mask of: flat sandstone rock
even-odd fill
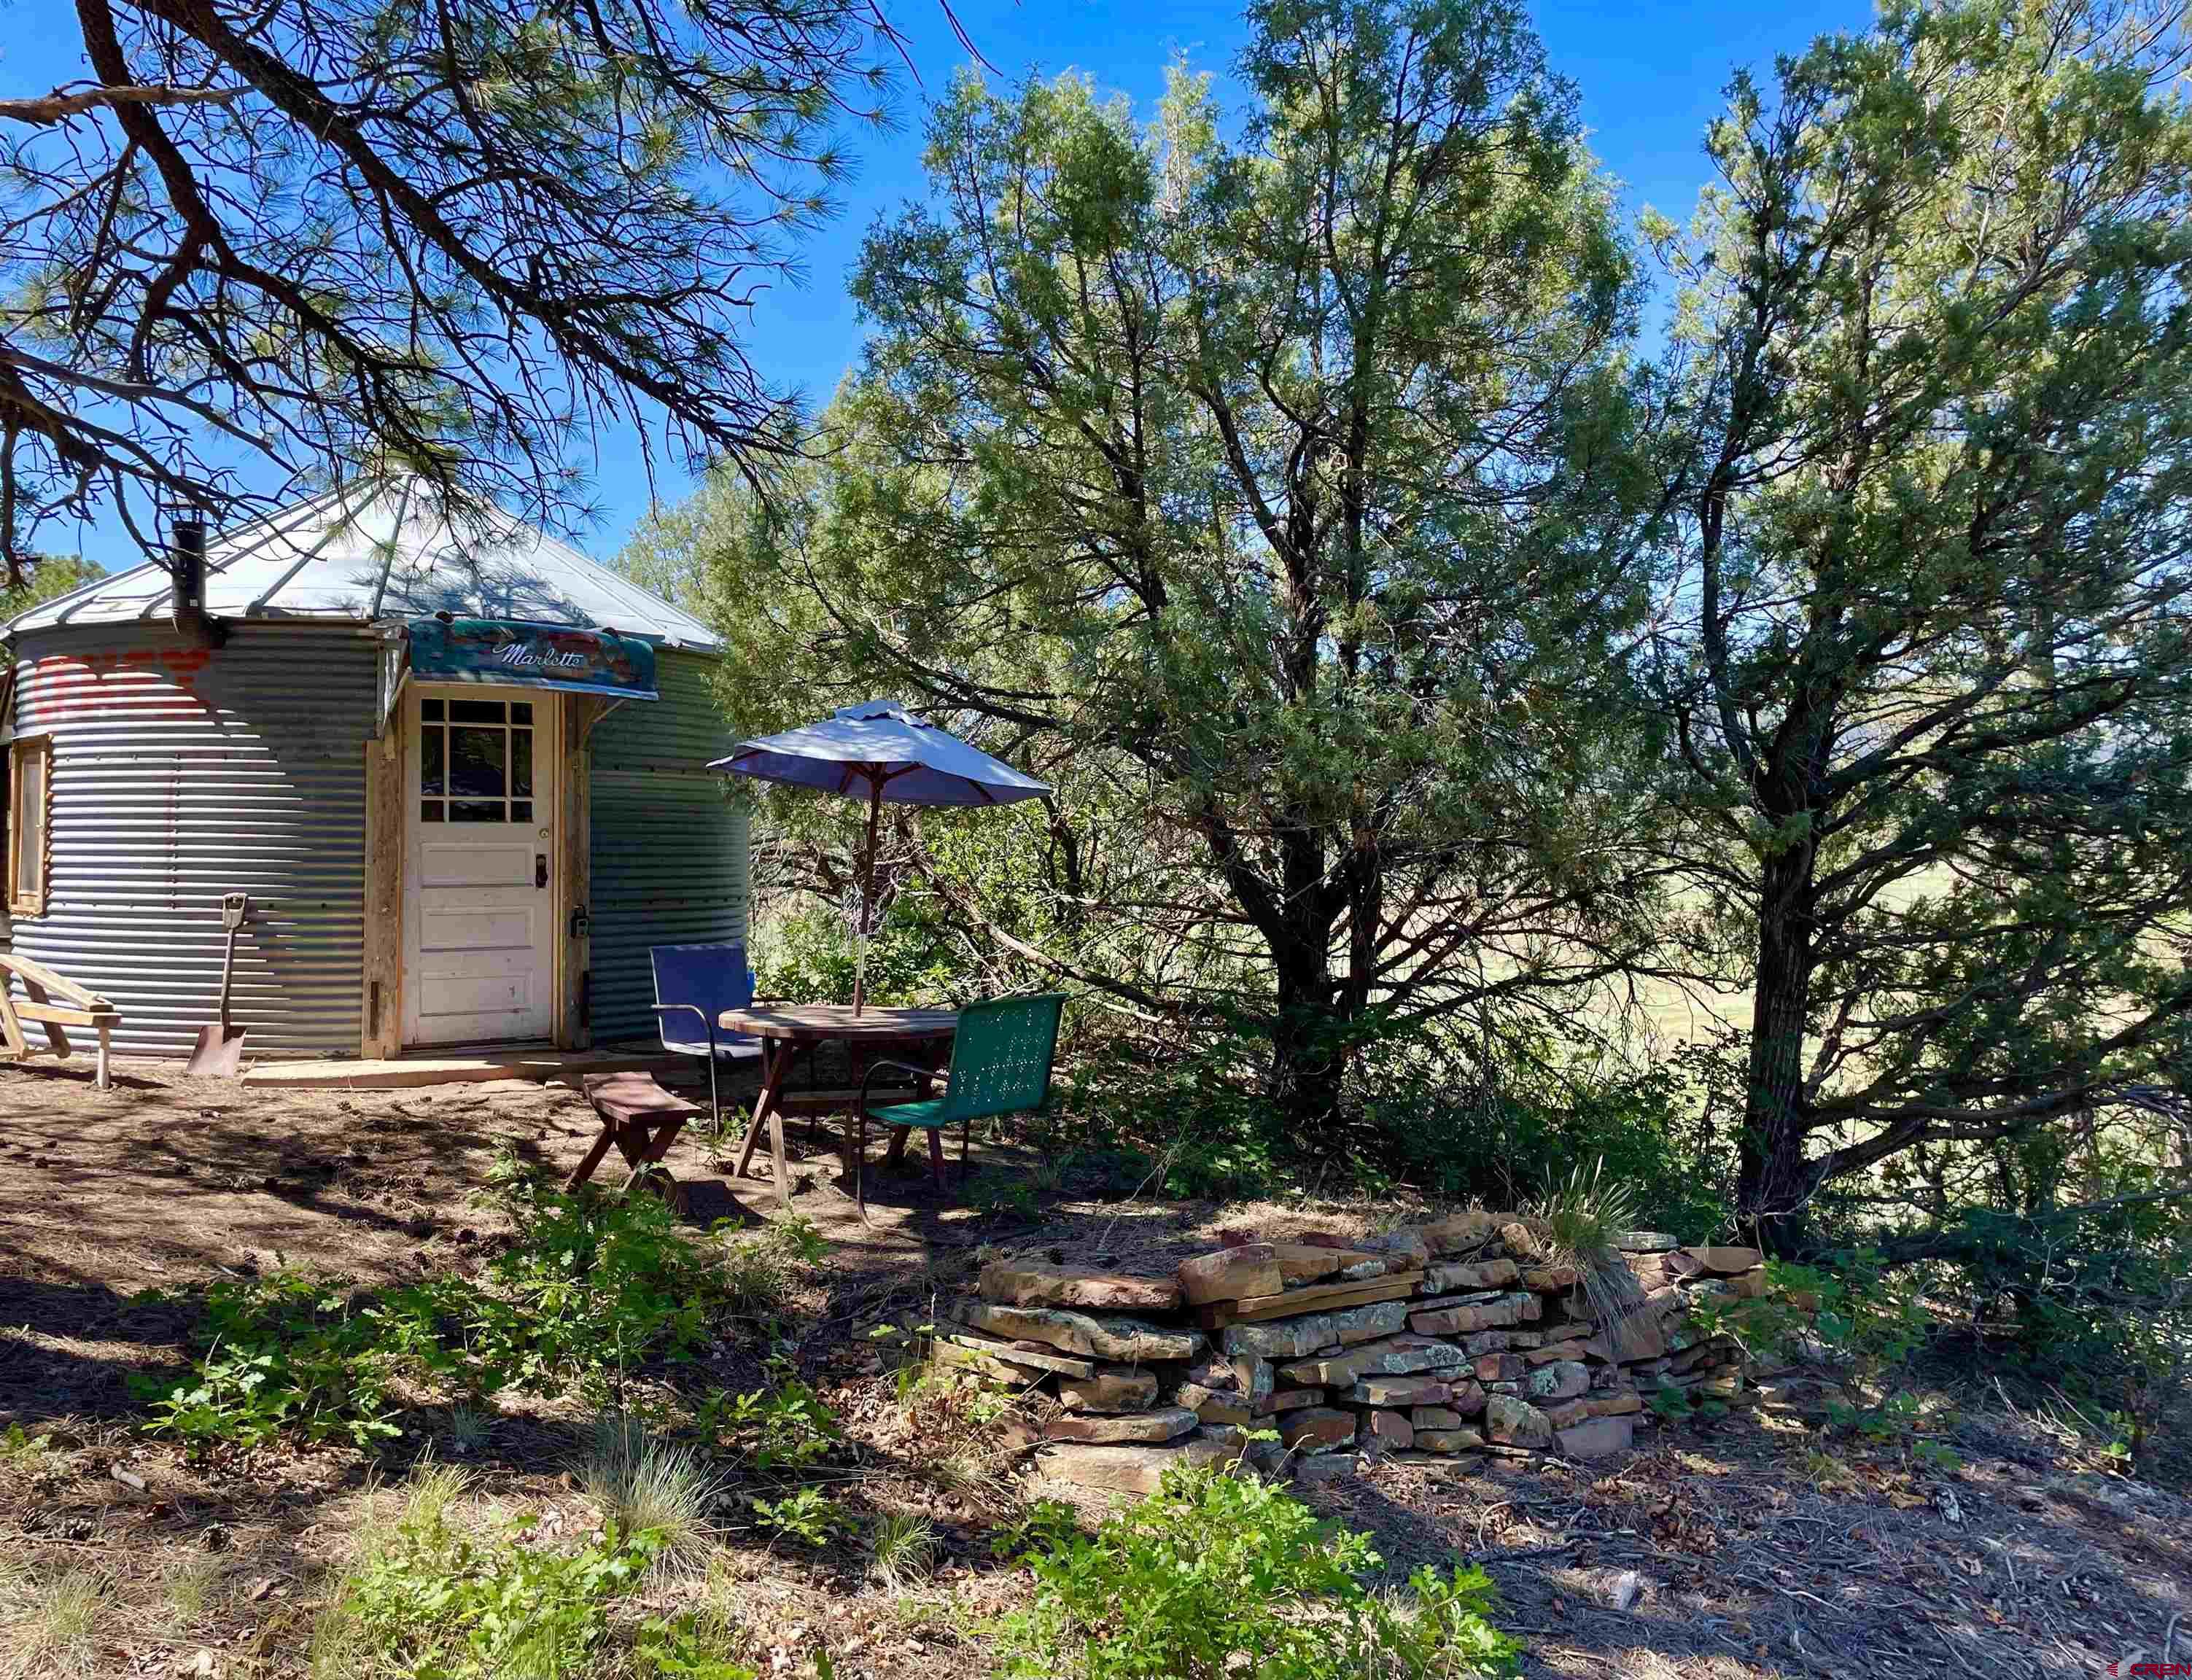
[[[1241,1244],[1182,1261],[1177,1270],[1178,1287],[1189,1304],[1202,1305],[1237,1300],[1246,1297],[1279,1294],[1286,1283],[1276,1248],[1269,1243]]]
[[[1157,1492],[1165,1471],[1174,1464],[1223,1462],[1232,1455],[1221,1443],[1193,1438],[1167,1446],[1066,1443],[1047,1448],[1038,1463],[1040,1476],[1081,1487],[1141,1494]]]
[[[1132,1312],[1167,1312],[1178,1310],[1182,1298],[1175,1278],[1140,1277],[1078,1269],[1028,1260],[996,1260],[983,1268],[977,1288],[982,1300],[994,1304],[1024,1306],[1049,1306]]]
[[[1194,1430],[1200,1420],[1195,1411],[1176,1405],[1154,1411],[1114,1415],[1066,1414],[1050,1420],[1045,1432],[1053,1441],[1112,1444],[1166,1443]]]
[[[1097,1317],[1063,1309],[1010,1306],[977,1301],[966,1306],[965,1320],[979,1329],[1010,1340],[1027,1339],[1080,1355],[1131,1363],[1193,1358],[1203,1346],[1200,1332],[1173,1329],[1126,1317]]]
[[[1156,1403],[1159,1385],[1154,1373],[1133,1368],[1116,1367],[1101,1369],[1085,1379],[1061,1379],[1059,1386],[1061,1401],[1067,1410],[1093,1413],[1117,1413],[1140,1410]]]

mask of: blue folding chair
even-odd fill
[[[705,1060],[708,1066],[711,1115],[720,1123],[718,1067],[760,1059],[760,1042],[745,1035],[723,1033],[716,1022],[723,1011],[748,1007],[753,1003],[755,980],[741,942],[654,946],[650,950],[659,1029],[663,1049],[672,1054]]]

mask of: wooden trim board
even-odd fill
[[[400,1053],[402,1008],[404,777],[407,762],[402,722],[408,707],[400,703],[381,738],[365,742],[366,766],[365,906],[360,1055],[368,1059],[392,1058]]]

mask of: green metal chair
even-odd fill
[[[869,1065],[856,1104],[856,1139],[853,1158],[856,1203],[865,1221],[865,1163],[867,1122],[871,1118],[888,1127],[919,1128],[928,1132],[932,1175],[940,1188],[944,1181],[940,1132],[956,1122],[962,1131],[962,1175],[965,1178],[971,1151],[971,1119],[1042,1107],[1047,1097],[1065,995],[1047,993],[992,1000],[968,1006],[959,1012],[945,1092],[942,1096],[870,1108],[870,1090],[878,1074],[890,1069],[928,1082],[937,1077],[932,1070],[888,1060]]]

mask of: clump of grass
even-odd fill
[[[201,1620],[216,1603],[227,1576],[226,1564],[218,1557],[203,1552],[191,1552],[168,1568],[162,1578],[162,1591],[174,1621],[186,1627]]]
[[[624,1607],[657,1552],[658,1535],[609,1532],[569,1551],[536,1541],[529,1516],[499,1524],[461,1521],[452,1507],[467,1486],[462,1473],[429,1466],[408,1490],[396,1521],[376,1523],[361,1542],[332,1602],[313,1629],[308,1654],[313,1680],[395,1680],[395,1677],[442,1676],[475,1680],[571,1680],[583,1676],[706,1675],[732,1679],[751,1672],[729,1663],[726,1649],[695,1614],[635,1617]]]
[[[945,1454],[929,1462],[929,1477],[939,1489],[968,1498],[982,1499],[996,1491],[1002,1479],[994,1463],[986,1455],[969,1449]]]
[[[449,1510],[467,1496],[471,1488],[471,1475],[459,1466],[440,1464],[428,1458],[415,1469],[406,1485],[399,1523],[423,1529],[446,1528]]]
[[[12,1570],[3,1586],[9,1676],[88,1677],[97,1671],[96,1638],[111,1605],[111,1587],[103,1575],[79,1568],[42,1581],[26,1570]]]
[[[912,1512],[886,1512],[876,1520],[870,1537],[871,1565],[876,1576],[894,1593],[927,1579],[933,1568],[939,1543],[934,1528],[925,1517]]]
[[[813,1223],[803,1216],[794,1215],[773,1223],[759,1231],[732,1239],[723,1248],[721,1283],[730,1310],[745,1317],[773,1320],[785,1316],[799,1268],[819,1260],[826,1246]]]
[[[449,1419],[449,1433],[452,1449],[463,1454],[476,1453],[484,1449],[489,1438],[491,1421],[488,1415],[471,1406],[459,1405],[452,1409]]]
[[[1532,1213],[1540,1226],[1553,1263],[1573,1267],[1578,1272],[1585,1299],[1602,1333],[1611,1334],[1616,1323],[1631,1311],[1642,1295],[1634,1275],[1615,1244],[1619,1234],[1637,1226],[1638,1204],[1632,1187],[1607,1175],[1602,1157],[1586,1169],[1579,1163],[1564,1180],[1553,1180]]]
[[[722,1485],[699,1453],[688,1446],[665,1442],[654,1436],[639,1419],[611,1410],[597,1418],[592,1446],[580,1468],[581,1485],[608,1519],[626,1534],[653,1534],[658,1540],[657,1563],[677,1573],[694,1573],[705,1567],[715,1535],[710,1511]]]

